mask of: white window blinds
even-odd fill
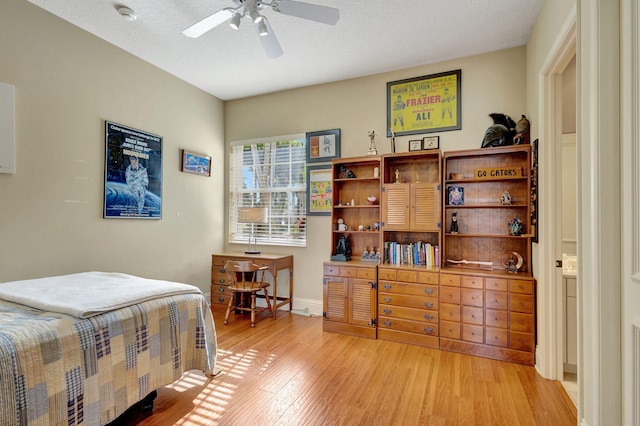
[[[248,243],[250,237],[260,245],[306,246],[306,163],[305,134],[297,134],[276,137],[232,142],[230,146],[229,171],[229,243]],[[260,207],[267,209],[267,223],[246,223],[245,219],[239,221],[239,208]]]

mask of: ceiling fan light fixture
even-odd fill
[[[234,12],[229,24],[232,29],[237,30],[239,29],[241,16],[238,12]]]
[[[268,29],[266,25],[266,20],[263,19],[258,22],[258,26],[259,34],[261,37],[267,36],[268,34]]]
[[[264,19],[264,18],[257,10],[253,10],[250,12],[250,16],[254,23],[259,23],[263,21]]]

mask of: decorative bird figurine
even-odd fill
[[[515,127],[516,133],[513,140],[514,144],[518,144],[522,143],[526,141],[525,135],[529,132],[530,124],[529,120],[527,119],[525,115],[522,115],[520,120],[517,122]]]

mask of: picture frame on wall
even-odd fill
[[[394,137],[408,135],[456,130],[461,130],[461,69],[391,82],[387,82],[387,137]]]
[[[422,146],[424,150],[435,149],[439,149],[439,136],[426,136],[428,137],[424,137],[422,142]]]
[[[340,129],[332,129],[328,130],[309,132],[306,133],[306,159],[307,163],[314,162],[329,162],[335,158],[340,158]]]
[[[181,172],[189,173],[209,177],[211,176],[211,157],[209,156],[182,149],[181,152],[181,163],[180,168]]]
[[[326,165],[307,166],[307,197],[306,208],[307,216],[330,216],[332,209],[332,166],[330,164]]]
[[[105,165],[103,218],[136,219],[162,219],[162,137],[151,133],[105,120]]]
[[[410,151],[418,151],[422,150],[422,140],[409,140],[409,144],[408,149]]]

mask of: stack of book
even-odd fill
[[[384,263],[391,264],[423,265],[429,267],[440,267],[439,246],[420,241],[408,243],[401,243],[393,241],[388,241],[384,243]]]

